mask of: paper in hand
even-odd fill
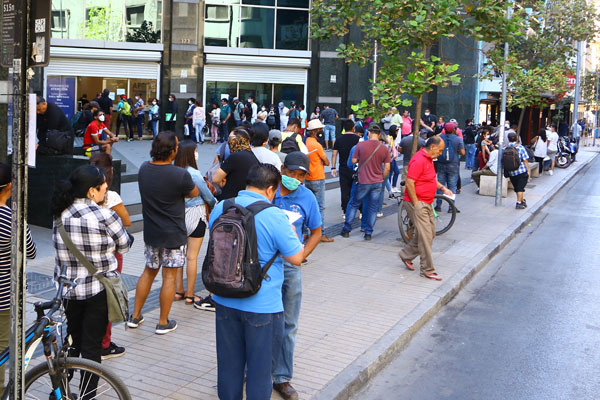
[[[303,216],[299,213],[287,210],[283,209],[285,210],[281,210],[288,216],[290,223],[290,224],[294,224],[296,221],[302,217]]]

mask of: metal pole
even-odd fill
[[[502,162],[502,156],[504,140],[506,115],[507,95],[507,72],[504,70],[502,77],[502,95],[501,104],[500,123],[498,148],[498,157],[497,178],[496,187],[495,206],[502,206],[502,188],[504,173],[503,175]],[[509,45],[507,41],[504,46],[504,61],[508,60],[509,52]],[[507,18],[511,19],[512,9],[509,4],[507,11]]]
[[[577,128],[575,125],[578,121],[579,117],[578,113],[580,93],[581,86],[580,82],[581,78],[580,74],[581,66],[582,43],[580,40],[577,44],[576,73],[576,82],[574,98],[573,124],[571,128],[572,133],[577,133]]]
[[[378,45],[377,40],[375,40],[374,45],[374,54],[373,73],[373,87],[376,83],[377,75],[377,67],[378,49]],[[375,106],[375,94],[373,94],[372,101]]]
[[[483,42],[478,40],[477,47],[477,54],[476,58],[477,60],[477,78],[475,84],[475,95],[473,121],[474,125],[478,125],[480,117],[479,116],[480,110],[479,112],[480,104],[480,87],[482,56],[481,54]]]
[[[31,0],[23,0],[23,12],[20,17],[22,57],[13,60],[13,85],[12,89],[13,113],[12,141],[13,145],[12,162],[12,192],[11,196],[12,204],[11,283],[11,297],[10,360],[9,365],[12,385],[9,395],[12,400],[24,399],[25,302],[25,292],[26,272],[25,268],[26,242],[26,232],[25,228],[27,196],[27,119],[27,94],[28,90],[27,73],[28,56],[30,52],[29,24],[31,9]]]
[[[593,137],[593,146],[595,146],[595,141],[598,130],[599,129],[598,124],[598,118],[599,98],[599,90],[600,72],[597,68],[596,73],[596,111],[594,128]]]

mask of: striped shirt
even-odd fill
[[[130,242],[129,236],[115,212],[101,207],[91,200],[87,199],[76,199],[73,204],[62,212],[61,218],[66,231],[74,245],[92,264],[97,270],[107,276],[117,276],[117,269],[118,263],[114,253],[124,254],[129,250]],[[65,289],[64,298],[69,299],[84,300],[94,296],[104,290],[103,284],[84,267],[68,249],[54,225],[53,230],[53,239],[56,252],[54,277],[55,281],[60,271],[60,266],[67,265],[66,275],[68,279],[76,282],[77,286],[69,291]]]
[[[12,230],[12,221],[11,217],[12,213],[11,209],[7,206],[0,206],[0,311],[5,311],[10,309],[11,277],[11,252]],[[26,229],[26,257],[32,259],[36,257],[36,246],[32,239],[28,226]]]

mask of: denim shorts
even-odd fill
[[[181,247],[174,249],[161,248],[145,245],[144,253],[146,264],[150,269],[160,269],[161,267],[168,268],[179,268],[183,267],[186,261],[186,253],[187,245],[182,245]]]

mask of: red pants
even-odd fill
[[[112,323],[108,322],[105,335],[102,341],[102,347],[103,349],[107,349],[110,345],[111,339],[111,335]],[[118,262],[118,266],[117,269],[120,274],[122,272],[123,260],[123,255],[121,254],[115,254],[115,256]]]

